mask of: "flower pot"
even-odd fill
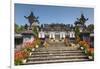
[[[93,57],[92,56],[88,56],[89,59],[93,59]]]
[[[24,59],[23,58],[22,63],[26,63],[26,61],[28,60]]]
[[[32,48],[32,51],[35,51],[35,48]]]

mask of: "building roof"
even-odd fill
[[[14,34],[15,38],[21,38],[23,36],[20,34],[15,34],[15,36]]]
[[[33,31],[31,30],[27,30],[25,31],[24,31],[20,34],[24,35],[28,34],[29,35],[34,35]]]

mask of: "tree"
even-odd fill
[[[38,32],[37,27],[34,26],[32,30],[36,38],[37,36],[38,38]]]
[[[79,36],[80,34],[80,32],[79,27],[75,27],[75,36]]]
[[[23,25],[21,25],[20,28],[20,33],[25,30]]]
[[[15,33],[18,33],[19,31],[19,24],[18,26],[15,22]]]
[[[45,27],[43,25],[43,24],[41,24],[41,28]]]
[[[94,24],[90,24],[89,26],[88,24],[88,31],[93,32],[94,32]]]
[[[73,24],[71,24],[70,27],[70,29],[73,29]]]
[[[15,33],[22,33],[20,32],[24,31],[24,26],[21,25],[20,27],[18,24],[15,24]]]
[[[26,30],[28,29],[28,25],[26,23],[24,26],[25,31]]]

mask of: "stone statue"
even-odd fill
[[[77,21],[75,21],[75,24],[79,24],[84,25],[85,23],[88,19],[87,17],[86,19],[82,13],[80,18],[77,18]]]
[[[34,22],[35,22],[39,23],[38,18],[40,17],[35,17],[32,11],[31,14],[28,16],[24,16],[27,20],[28,18],[28,20],[30,24],[30,28]]]

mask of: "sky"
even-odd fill
[[[77,19],[75,18],[79,18],[81,15],[82,12],[86,18],[90,18],[89,19],[86,23],[87,24],[93,24],[94,22],[94,9],[92,8],[76,7],[61,6],[42,5],[27,4],[15,4],[14,8],[15,6],[14,12],[15,10],[14,16],[15,14],[15,20],[14,18],[15,23],[19,24],[17,25],[22,25],[29,24],[28,20],[23,17],[25,16],[29,16],[32,10],[32,12],[33,12],[35,16],[39,16],[39,19],[38,19],[41,25],[42,24],[46,24],[57,23],[70,24],[74,24],[74,23]]]

